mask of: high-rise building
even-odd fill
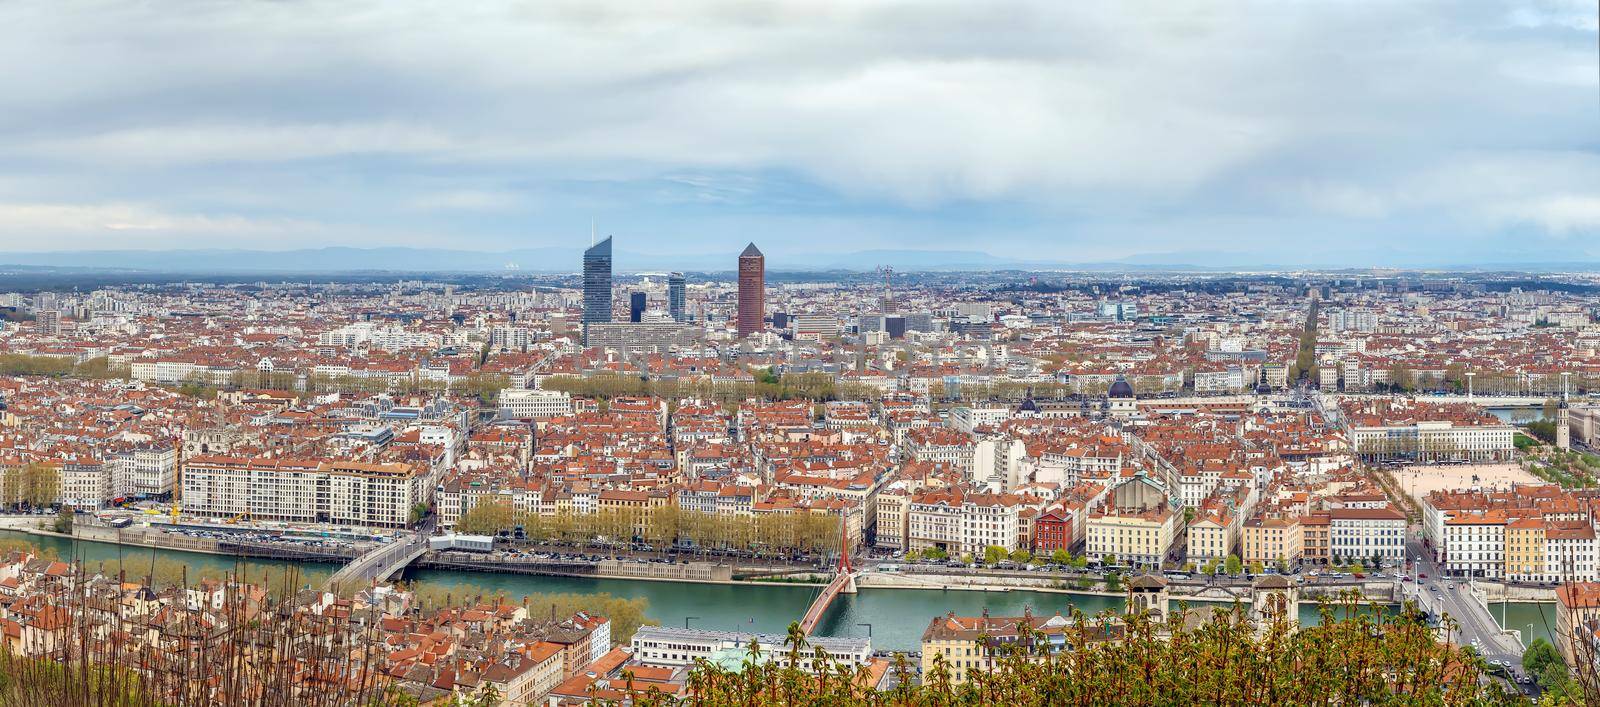
[[[633,323],[638,323],[642,321],[642,316],[645,310],[647,302],[647,295],[643,292],[633,292],[630,294],[629,311],[629,321]]]
[[[583,258],[583,287],[584,305],[583,312],[584,336],[586,345],[588,325],[594,323],[607,323],[612,321],[612,238],[608,237],[585,250]]]
[[[60,311],[52,309],[35,312],[34,330],[39,334],[49,336],[59,335],[61,333],[60,320]]]
[[[680,272],[674,272],[669,275],[668,282],[668,310],[673,322],[686,322],[685,281],[684,275]]]
[[[751,242],[738,257],[738,290],[737,333],[741,338],[763,330],[764,308],[764,254]]]

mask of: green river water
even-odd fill
[[[819,586],[757,583],[731,585],[519,575],[413,569],[403,579],[444,588],[459,595],[504,593],[513,599],[535,593],[608,593],[615,596],[647,599],[647,616],[663,624],[703,628],[783,633],[790,622],[799,619],[820,590]],[[1019,615],[1030,606],[1035,614],[1067,613],[1073,606],[1087,614],[1122,606],[1121,598],[1028,591],[996,592],[864,588],[856,595],[842,595],[817,629],[820,635],[871,637],[876,650],[918,650],[922,633],[932,618],[952,610],[959,615],[977,615],[987,608],[993,616]],[[143,573],[153,557],[164,563],[175,560],[193,569],[230,570],[242,562],[253,576],[267,569],[283,571],[292,564],[165,550],[145,549],[0,531],[0,539],[19,539],[54,550],[62,559],[78,559],[92,569],[115,566],[119,559],[131,577]],[[1535,623],[1537,635],[1546,635],[1554,620],[1550,605],[1512,603],[1506,609],[1507,625],[1526,630],[1526,624]],[[300,563],[304,582],[318,583],[337,567],[323,563]],[[1302,604],[1301,623],[1318,622],[1316,605]],[[1500,617],[1500,605],[1493,605],[1494,615]]]

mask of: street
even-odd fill
[[[1444,577],[1444,571],[1418,539],[1407,537],[1407,556],[1418,560],[1417,571],[1428,576],[1416,580],[1418,590],[1427,594],[1430,601],[1439,613],[1448,616],[1458,624],[1458,630],[1450,637],[1459,644],[1473,647],[1489,665],[1502,665],[1511,677],[1514,688],[1531,695],[1535,689],[1531,682],[1523,683],[1524,672],[1521,663],[1524,646],[1510,635],[1505,634],[1485,605],[1472,595],[1470,582],[1465,579]]]

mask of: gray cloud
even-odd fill
[[[1279,2],[723,2],[301,2],[16,0],[0,5],[0,62],[19,69],[0,76],[0,202],[53,205],[0,223],[0,242],[12,247],[60,229],[94,246],[79,217],[138,204],[163,242],[181,242],[215,225],[216,238],[233,238],[243,224],[318,224],[319,234],[363,245],[382,240],[395,211],[435,213],[414,227],[460,243],[500,247],[519,228],[530,241],[572,232],[597,212],[658,233],[676,233],[684,251],[717,247],[770,224],[777,235],[858,217],[873,230],[847,242],[875,246],[1007,242],[1014,253],[1119,251],[1088,240],[1123,231],[1122,254],[1210,241],[1247,250],[1296,230],[1338,231],[1379,242],[1420,231],[1484,236],[1529,227],[1561,237],[1600,231],[1593,10],[1586,2],[1283,3]],[[1217,228],[1250,222],[1253,244]],[[949,215],[953,224],[929,230],[929,214]],[[496,225],[484,214],[527,217]]]

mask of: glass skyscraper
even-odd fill
[[[647,294],[643,292],[634,292],[630,294],[629,307],[629,321],[632,323],[640,323],[647,304]]]
[[[682,323],[686,321],[685,278],[681,272],[674,272],[669,275],[668,282],[668,310],[673,321]]]
[[[588,325],[592,323],[608,323],[612,321],[612,238],[608,236],[585,251],[583,258],[583,290],[584,300],[583,317],[585,346],[587,344]]]

